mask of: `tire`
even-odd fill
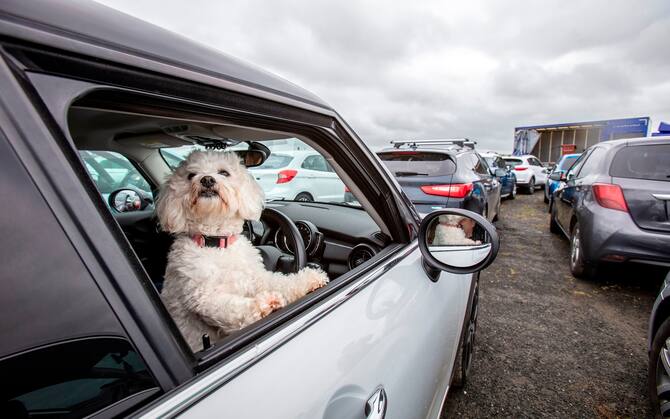
[[[543,194],[544,196],[544,203],[547,204],[550,202],[549,197],[547,195],[547,190],[545,185],[545,189]]]
[[[670,378],[669,369],[664,366],[664,360],[668,366],[669,365],[667,361],[670,360],[670,348],[666,342],[670,336],[670,318],[663,322],[656,332],[653,338],[649,354],[648,375],[648,390],[652,409],[655,417],[670,417]],[[666,356],[665,360],[661,358]]]
[[[511,200],[515,199],[517,192],[517,188],[516,181],[513,185],[512,190],[508,198],[510,200]]]
[[[582,242],[581,237],[581,232],[579,222],[576,222],[572,230],[572,233],[570,239],[570,266],[571,272],[575,277],[580,278],[587,279],[595,275],[595,268],[588,265],[584,259]]]
[[[563,233],[555,218],[555,214],[553,212],[550,206],[550,214],[551,212],[550,219],[550,224],[549,228],[551,233],[555,234],[559,234]]]
[[[312,202],[315,200],[314,199],[311,194],[310,194],[306,192],[300,192],[294,199],[295,201],[306,202]]]
[[[528,186],[527,187],[527,193],[531,195],[534,194],[535,190],[535,181],[534,177],[532,177],[529,182]]]
[[[499,199],[497,204],[495,216],[493,217],[492,222],[494,222],[498,221],[499,217],[499,215],[501,204],[501,200]]]
[[[454,372],[452,376],[452,387],[457,388],[462,388],[466,385],[470,370],[474,353],[478,313],[478,296],[479,288],[477,277],[475,284],[475,290],[469,316],[465,325],[466,329],[460,344],[454,367]]]

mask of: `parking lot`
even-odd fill
[[[647,327],[650,311],[666,270],[644,266],[612,267],[604,270],[596,279],[588,281],[575,279],[568,268],[569,244],[565,238],[551,234],[548,227],[549,217],[540,191],[532,195],[518,195],[516,200],[503,202],[500,219],[496,224],[501,237],[501,248],[495,263],[481,274],[480,301],[476,348],[470,380],[464,389],[451,391],[443,417],[621,417],[651,417],[647,392]]]

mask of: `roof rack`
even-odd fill
[[[390,142],[395,148],[399,148],[404,145],[407,145],[412,148],[416,148],[420,145],[455,145],[461,147],[461,148],[466,147],[474,149],[477,142],[473,140],[466,138],[458,138],[454,139],[441,139],[419,140],[395,140]]]

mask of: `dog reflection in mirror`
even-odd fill
[[[266,316],[276,310],[325,285],[328,281],[326,274],[319,270],[306,268],[294,274],[274,273],[266,270],[260,253],[242,233],[244,220],[259,220],[264,203],[263,191],[240,161],[238,155],[232,152],[210,151],[195,151],[188,156],[168,178],[162,188],[157,201],[157,214],[162,228],[176,237],[169,252],[162,298],[184,337],[194,351],[202,349],[202,335],[207,334],[215,341]]]
[[[474,245],[481,244],[481,241],[471,239],[476,223],[471,219],[467,217],[451,214],[438,216],[438,222],[434,224],[434,233],[432,237],[429,237],[429,242],[433,245]]]

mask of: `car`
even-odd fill
[[[535,156],[531,155],[522,155],[520,156],[503,156],[503,159],[509,167],[513,169],[517,180],[517,186],[524,188],[529,194],[533,194],[537,187],[543,188],[547,177],[547,170]]]
[[[496,176],[501,185],[501,198],[514,199],[517,193],[516,176],[514,172],[511,168],[502,158],[500,154],[492,152],[482,152],[480,154],[487,163],[491,171],[492,175]]]
[[[669,272],[654,303],[649,322],[648,341],[648,390],[652,407],[656,413],[656,417],[668,417],[670,413],[670,272]]]
[[[492,221],[498,218],[501,196],[501,184],[492,173],[485,160],[473,149],[464,145],[464,140],[413,140],[409,141],[393,141],[391,146],[378,151],[377,155],[395,177],[405,193],[421,214],[445,208],[463,208],[477,213]]]
[[[656,137],[652,140],[645,138],[605,141],[591,147],[584,152],[567,173],[564,184],[554,192],[550,221],[550,231],[565,235],[570,241],[570,267],[573,274],[578,277],[594,276],[600,263],[614,263],[631,262],[670,266],[670,221],[668,209],[670,202],[670,137]]]
[[[580,152],[576,154],[567,154],[562,156],[558,162],[549,173],[545,182],[544,193],[544,203],[550,203],[553,193],[559,185],[561,180],[561,175],[567,172],[574,164],[581,154]]]
[[[3,417],[258,417],[286,418],[305,417],[440,417],[448,390],[466,381],[472,360],[478,312],[479,272],[494,261],[500,243],[494,225],[476,213],[451,207],[421,217],[382,163],[330,105],[303,89],[265,71],[94,2],[51,0],[1,2],[0,115],[0,195],[8,197],[0,217],[0,254],[0,299],[4,312],[0,322],[0,374],[4,380],[0,401]],[[152,203],[160,199],[165,179],[186,153],[201,149],[234,152],[248,168],[259,167],[290,142],[309,146],[325,158],[359,204],[286,199],[267,202],[260,220],[246,220],[243,230],[269,270],[290,274],[306,266],[322,268],[330,278],[329,284],[220,340],[203,333],[200,351],[188,346],[161,299],[160,288],[172,239],[157,223]],[[436,245],[431,239],[442,214],[470,220],[467,233],[475,245]],[[105,180],[88,167],[88,151],[110,153],[126,172],[117,171]]]

